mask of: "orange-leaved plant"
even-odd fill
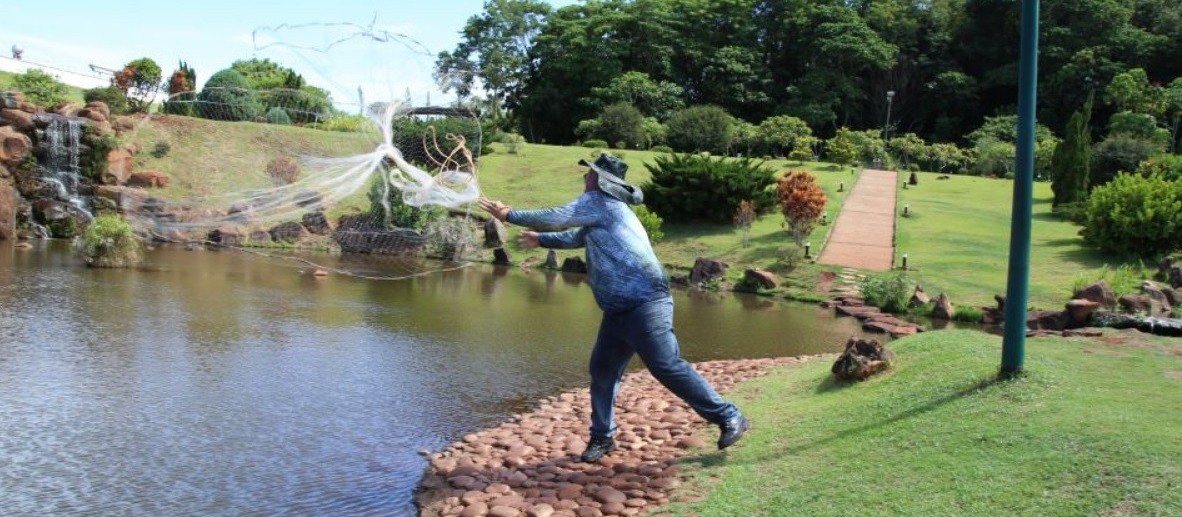
[[[812,175],[804,171],[791,171],[777,181],[776,191],[780,206],[790,231],[797,245],[802,245],[805,238],[812,232],[823,213],[828,199]]]

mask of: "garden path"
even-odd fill
[[[832,231],[817,263],[835,265],[875,271],[886,271],[892,268],[894,255],[895,227],[895,212],[897,193],[897,172],[865,168],[852,189],[837,217]]]

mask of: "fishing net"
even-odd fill
[[[249,88],[236,73],[218,72],[198,91],[186,91],[169,96],[159,112],[143,118],[122,142],[136,151],[134,172],[108,182],[146,187],[147,197],[119,200],[131,222],[157,239],[178,242],[208,242],[274,256],[294,255],[281,250],[296,249],[396,258],[386,270],[371,264],[343,267],[349,259],[319,260],[306,253],[299,260],[326,269],[378,278],[404,278],[465,263],[479,253],[479,221],[471,216],[480,193],[476,169],[484,139],[476,112],[456,104],[440,106],[430,104],[428,84],[407,84],[401,93],[393,92],[412,78],[430,77],[434,55],[407,36],[356,24],[317,24],[262,27],[254,32],[257,67],[290,62],[308,73],[279,75],[273,88]],[[440,257],[447,262],[412,259]]]

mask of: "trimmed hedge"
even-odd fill
[[[730,225],[740,202],[750,199],[758,213],[765,213],[777,206],[776,194],[768,187],[775,183],[775,171],[762,162],[748,158],[738,159],[711,158],[692,154],[670,154],[654,157],[655,166],[647,166],[652,172],[652,180],[643,186],[646,205],[670,223],[701,222]]]

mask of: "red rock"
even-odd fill
[[[623,503],[619,502],[612,502],[603,504],[600,509],[605,515],[617,515],[622,514],[626,507]]]
[[[622,503],[628,498],[623,493],[613,488],[607,487],[603,487],[595,492],[594,497],[596,500],[602,503],[609,503],[613,502]]]
[[[554,512],[554,508],[548,504],[537,504],[530,508],[526,512],[529,517],[551,517]]]
[[[466,507],[460,514],[461,517],[482,517],[487,515],[489,508],[484,502],[476,502]]]
[[[508,506],[492,506],[489,510],[487,515],[490,517],[516,517],[521,515],[521,511],[516,508]]]

